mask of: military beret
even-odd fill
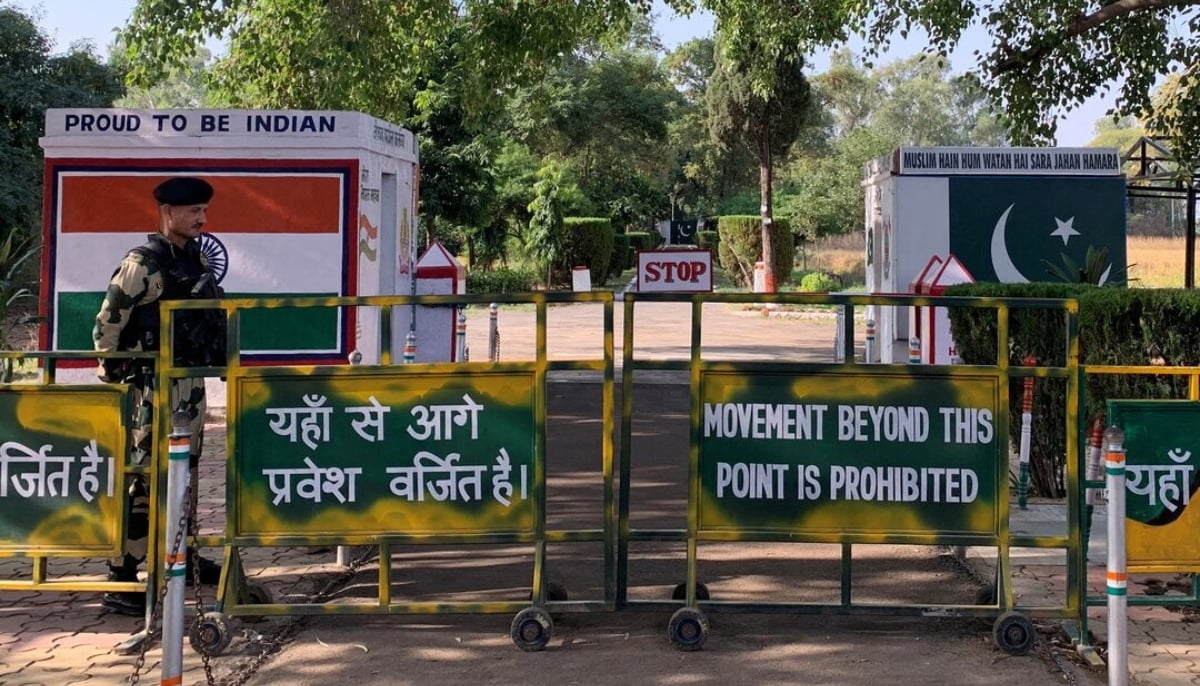
[[[157,203],[178,206],[204,204],[209,202],[213,194],[213,187],[202,179],[191,177],[174,177],[163,182],[154,188],[153,195]]]

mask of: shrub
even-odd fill
[[[761,218],[754,215],[731,215],[718,218],[718,254],[720,265],[734,282],[743,287],[752,287],[755,264],[762,255]],[[794,259],[794,244],[789,224],[784,219],[774,219],[775,229],[773,233],[774,269],[779,284],[789,279]]]
[[[609,276],[617,276],[626,270],[632,267],[634,262],[634,255],[631,242],[629,235],[622,233],[614,234],[614,245],[610,261],[609,272]]]
[[[639,232],[628,232],[627,234],[631,241],[634,252],[654,249],[661,245],[663,241],[662,236],[657,231],[651,232],[637,231]]]
[[[711,250],[715,253],[717,252],[719,243],[719,232],[715,230],[705,230],[703,231],[698,231],[696,235],[696,243],[698,247]]]
[[[606,218],[586,217],[565,217],[564,221],[564,241],[561,266],[569,271],[576,266],[587,266],[593,283],[602,285],[607,281],[614,245],[614,235],[610,220]]]
[[[534,286],[537,282],[537,278],[532,271],[515,269],[505,267],[489,271],[472,270],[467,273],[467,292],[474,294],[492,294],[529,292],[534,290]]]
[[[811,272],[803,276],[800,283],[800,290],[804,292],[829,292],[841,289],[841,280],[834,275],[824,272],[816,271],[818,272]]]

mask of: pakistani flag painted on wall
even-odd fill
[[[356,160],[281,162],[268,160],[233,160],[201,167],[162,160],[103,164],[52,160],[48,161],[43,282],[52,286],[42,291],[43,309],[48,315],[41,340],[56,350],[91,350],[92,328],[110,278],[124,255],[157,229],[158,217],[151,189],[170,176],[189,175],[203,178],[215,188],[201,244],[227,297],[330,296],[355,295],[357,265],[349,217],[354,210],[350,185],[357,174]],[[355,325],[349,308],[255,309],[240,316],[241,350],[254,353],[249,358],[316,362],[344,360]]]
[[[1059,281],[1049,272],[1045,261],[1062,268],[1064,254],[1080,267],[1084,266],[1088,247],[1108,249],[1105,274],[1109,280],[1124,281],[1126,265],[1125,181],[1123,177],[1104,178],[1084,177],[999,177],[960,176],[949,178],[950,250],[978,281],[1020,282]]]

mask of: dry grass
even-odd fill
[[[1130,286],[1145,288],[1182,288],[1184,284],[1185,238],[1129,236],[1127,242]],[[818,270],[840,275],[846,285],[865,283],[864,247],[861,234],[854,234],[825,237],[808,244],[803,253],[797,253],[797,267],[810,271]],[[1196,263],[1200,266],[1200,250]]]
[[[1180,288],[1184,287],[1185,241],[1184,237],[1136,237],[1132,236],[1127,239],[1127,258],[1130,265],[1128,276],[1132,287],[1153,288]]]

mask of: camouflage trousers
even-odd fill
[[[133,568],[146,558],[150,505],[149,491],[143,476],[133,476],[128,481],[128,494],[126,516],[126,530],[122,556],[110,560],[110,567]],[[132,411],[130,460],[134,466],[148,465],[155,438],[153,433],[155,416],[154,399],[154,375],[143,374],[133,378],[131,395]],[[172,379],[168,400],[173,412],[182,411],[188,414],[191,434],[190,484],[197,484],[198,463],[203,447],[203,433],[206,404],[204,378]],[[193,486],[191,494],[192,503],[189,511],[194,512],[196,490]]]

